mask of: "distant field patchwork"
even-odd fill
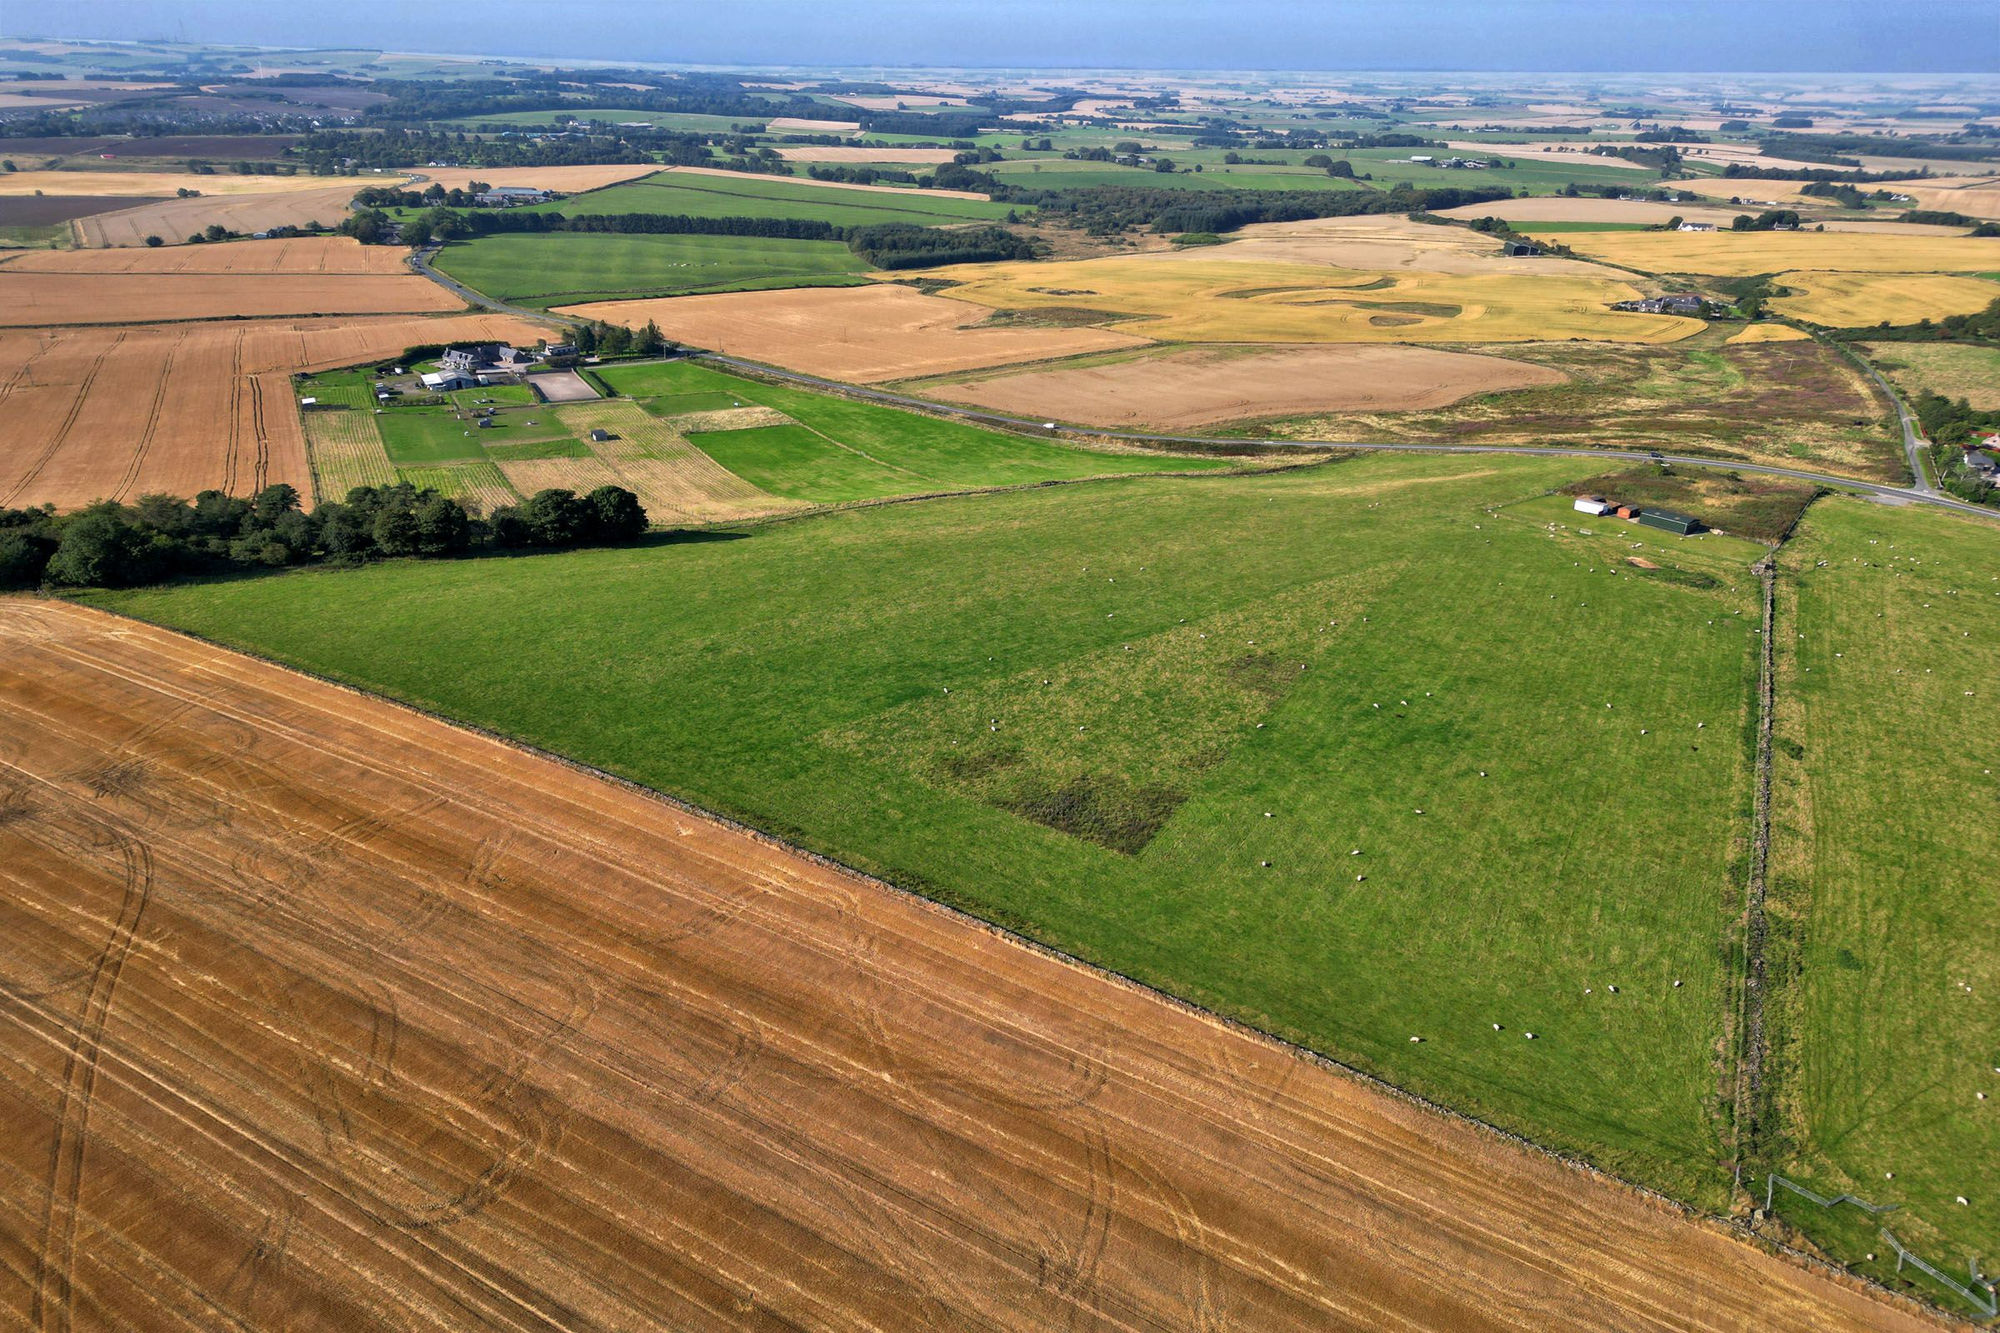
[[[435,266],[471,288],[509,303],[540,307],[579,302],[781,287],[859,284],[870,267],[842,242],[692,235],[636,235],[597,233],[499,234],[451,245],[438,256]]]

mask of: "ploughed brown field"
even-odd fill
[[[1040,416],[1087,425],[1193,429],[1230,421],[1336,411],[1393,411],[1442,407],[1476,394],[1564,382],[1562,371],[1529,362],[1418,347],[1391,345],[1316,345],[1292,347],[1186,347],[1151,355],[1011,370],[913,387],[929,396],[1022,416]]]
[[[465,309],[464,299],[415,274],[279,272],[228,272],[216,273],[40,271],[0,265],[0,325],[27,326],[322,314],[418,313]]]
[[[508,1329],[1824,1329],[1930,1327],[1903,1310],[1587,1176],[911,899],[581,771],[214,647],[66,604],[0,599],[0,1130],[0,1319],[45,1328]]]
[[[164,325],[0,331],[0,508],[51,503],[70,510],[104,497],[128,501],[158,491],[187,497],[209,487],[243,495],[279,482],[293,484],[310,503],[315,493],[289,374],[340,366],[398,354],[404,347],[437,342],[534,339],[539,327],[509,316],[473,315],[453,317],[196,322]],[[177,281],[196,284],[211,280],[190,275]],[[334,276],[322,282],[368,281]]]

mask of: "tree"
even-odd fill
[[[1348,179],[1354,178],[1354,171],[1351,163],[1346,160],[1334,160],[1326,167],[1326,174],[1330,177]]]
[[[461,552],[469,545],[470,525],[468,514],[458,502],[430,490],[424,494],[410,511],[414,526],[414,542],[417,553],[428,556],[439,556]]]
[[[1330,168],[1333,164],[1333,159],[1325,153],[1315,153],[1303,159],[1303,165],[1322,169]]]
[[[204,229],[203,235],[209,241],[213,242],[228,239],[231,233],[220,224],[211,224]]]
[[[649,319],[643,329],[634,337],[632,346],[635,353],[642,355],[657,355],[664,349],[665,341],[655,321]]]
[[[289,484],[279,483],[265,487],[253,497],[251,503],[251,512],[259,523],[266,526],[275,525],[283,515],[300,510],[301,500],[299,492]]]
[[[386,556],[400,556],[414,554],[418,551],[419,531],[417,521],[411,508],[400,506],[384,507],[376,516],[371,529],[375,546]]]
[[[571,490],[551,488],[538,492],[517,509],[519,519],[524,524],[530,542],[536,546],[551,547],[573,546],[586,535],[592,516],[591,511]]]
[[[22,529],[0,529],[0,588],[33,588],[42,582],[45,570],[56,547],[55,541],[40,533]]]
[[[163,574],[175,553],[173,541],[164,535],[148,533],[125,517],[115,505],[85,511],[65,523],[45,573],[50,582],[62,586],[130,586],[151,581]]]
[[[1163,156],[1155,159],[1152,168],[1156,173],[1172,173],[1175,169],[1175,163],[1169,158]]]
[[[160,236],[148,234],[144,239],[144,244],[150,248],[158,248],[164,245],[163,239]]]
[[[635,493],[620,487],[607,485],[594,489],[583,501],[590,510],[589,537],[592,541],[608,544],[630,542],[646,530],[647,516]]]

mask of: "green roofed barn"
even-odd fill
[[[1699,531],[1702,526],[1700,519],[1670,510],[1647,508],[1638,513],[1638,523],[1682,535],[1687,535]]]

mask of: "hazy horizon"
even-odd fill
[[[2000,68],[2000,5],[1990,0],[1918,0],[1892,6],[1873,0],[1778,0],[1756,7],[1714,0],[1659,6],[1587,0],[1436,0],[1421,7],[1381,0],[1331,5],[1242,0],[1223,7],[1202,0],[990,0],[887,0],[866,6],[754,0],[702,12],[631,0],[571,0],[554,27],[547,6],[527,0],[491,0],[471,11],[412,5],[399,0],[354,0],[331,11],[277,9],[245,0],[73,0],[59,11],[36,13],[31,34],[7,24],[6,37],[214,43],[284,48],[343,48],[525,60],[801,68],[939,66],[964,69],[1416,73],[1825,75],[1982,75]]]

